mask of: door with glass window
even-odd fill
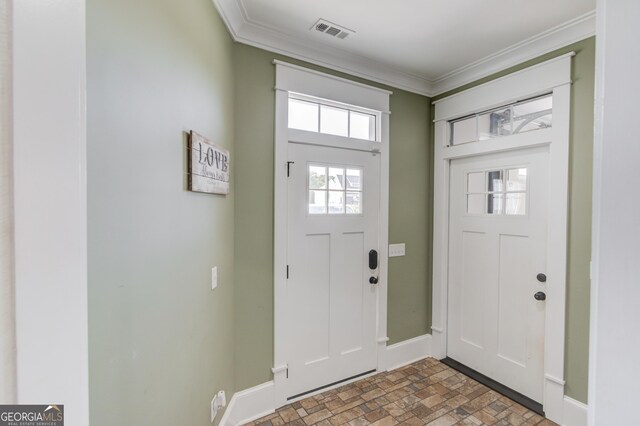
[[[289,142],[288,147],[288,213],[287,260],[288,268],[286,313],[288,326],[287,347],[288,381],[288,398],[376,369],[376,314],[378,261],[377,257],[379,217],[380,155],[376,153],[335,147]]]
[[[538,402],[542,402],[543,391],[544,325],[547,239],[548,191],[548,147],[530,149],[452,160],[450,170],[449,267],[447,356],[501,383]]]

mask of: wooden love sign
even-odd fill
[[[215,145],[208,139],[192,130],[190,134],[188,146],[188,189],[191,191],[227,195],[229,192],[229,178],[230,174],[229,165],[230,158],[229,151]]]

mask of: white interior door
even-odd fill
[[[544,277],[537,275],[546,273],[548,194],[548,148],[544,147],[454,160],[450,164],[450,206],[448,320],[447,356],[541,403],[543,395],[544,329],[545,301],[540,299],[545,291]]]
[[[288,371],[287,392],[290,397],[375,369],[377,361],[376,348],[376,311],[377,285],[369,283],[370,276],[377,276],[377,270],[370,270],[368,260],[370,250],[378,250],[380,156],[375,153],[330,147],[288,143],[288,158],[291,164],[288,182],[288,217],[287,256],[288,270],[286,307],[288,330],[286,341]]]

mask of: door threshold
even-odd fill
[[[446,357],[440,361],[444,364],[471,378],[510,399],[530,410],[544,417],[543,405],[528,397],[470,368],[461,363],[450,358]]]
[[[332,387],[348,381],[353,381],[353,380],[376,372],[378,370],[375,369],[368,371],[346,378],[326,385],[307,391],[292,396],[287,398],[287,402],[301,397],[310,394],[318,392],[318,391]]]

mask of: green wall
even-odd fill
[[[390,101],[390,225],[389,231],[390,243],[406,243],[407,256],[389,259],[388,335],[393,343],[431,332],[431,222],[432,152],[429,98],[370,82],[245,45],[237,44],[235,50],[236,94],[236,231],[235,235],[236,287],[235,297],[236,353],[236,384],[238,389],[244,389],[270,380],[273,360],[273,198],[275,75],[274,58],[394,91]]]
[[[234,160],[234,92],[233,43],[210,0],[87,0],[88,176],[89,345],[90,414],[92,426],[120,424],[141,425],[205,425],[209,424],[209,404],[216,391],[224,389],[230,399],[234,391],[234,315],[233,309],[234,191],[227,197],[186,191],[185,132],[194,129],[231,150],[232,168]],[[219,288],[210,291],[211,267],[218,266]]]
[[[463,90],[511,73],[571,51],[577,52],[572,61],[572,77],[571,104],[569,186],[570,197],[569,204],[568,257],[566,328],[565,376],[566,383],[565,392],[569,397],[587,403],[589,319],[589,294],[590,288],[589,267],[591,247],[592,170],[594,110],[595,38],[593,37],[558,50],[438,96],[434,100],[440,99]]]
[[[431,332],[431,290],[433,153],[430,99],[233,42],[209,0],[135,0],[87,0],[87,25],[90,404],[92,425],[110,424],[114,410],[133,424],[208,424],[208,403],[216,391],[224,388],[230,397],[235,389],[244,389],[271,379],[273,360],[273,252],[274,58],[392,90],[390,128],[390,243],[407,243],[407,256],[389,259],[388,335],[391,344]],[[574,49],[571,132],[570,205],[566,365],[567,395],[586,403],[587,394],[588,331],[593,93],[595,44],[593,37],[466,86],[470,87]],[[232,151],[232,193],[227,197],[186,192],[185,132],[195,129]],[[219,266],[219,288],[210,291],[210,267]]]

